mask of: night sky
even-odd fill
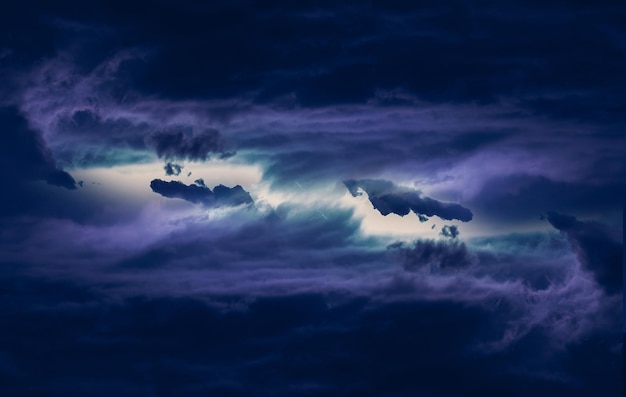
[[[242,1],[56,1],[5,1],[0,9],[0,395],[4,397],[47,396],[269,396],[449,397],[472,396],[623,396],[623,213],[626,166],[626,4],[622,1]]]

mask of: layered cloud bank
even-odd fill
[[[7,7],[0,17],[0,165],[0,395],[240,396],[456,396],[461,395],[554,396],[622,396],[623,197],[626,172],[623,107],[625,87],[625,5],[611,2],[572,6],[556,2],[526,3],[414,5],[410,2],[317,4],[226,2],[88,3],[36,1]]]

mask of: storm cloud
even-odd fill
[[[76,189],[76,182],[68,173],[57,167],[50,151],[39,133],[29,128],[27,121],[16,108],[0,108],[0,124],[2,129],[0,149],[0,159],[3,171],[3,179],[16,181],[31,180],[42,180],[52,185],[63,187],[67,189]]]
[[[474,254],[470,253],[464,243],[456,241],[416,240],[411,244],[407,245],[403,243],[395,243],[389,246],[388,250],[396,260],[400,262],[404,269],[408,271],[413,271],[424,268],[434,270],[450,270],[463,268],[471,265],[477,262],[477,258]]]
[[[403,217],[412,211],[417,215],[436,216],[448,220],[456,219],[467,222],[472,220],[472,212],[468,209],[458,204],[441,202],[423,195],[420,191],[395,185],[393,182],[385,180],[362,179],[364,180],[347,180],[343,182],[354,198],[360,195],[359,188],[366,192],[371,203],[382,215],[386,215],[394,213]]]
[[[253,203],[251,196],[239,185],[230,188],[223,185],[219,185],[213,188],[213,191],[202,184],[186,185],[179,181],[164,181],[159,179],[155,179],[150,182],[150,186],[153,191],[165,197],[172,198],[178,198],[208,207],[234,206]]]
[[[165,164],[164,169],[166,175],[171,176],[176,176],[180,175],[181,172],[184,167],[184,166],[174,163],[169,162]]]
[[[458,237],[460,233],[457,226],[453,225],[444,225],[440,233],[442,236],[450,238],[456,238]]]
[[[579,221],[576,217],[553,212],[547,212],[547,220],[551,225],[566,235],[582,267],[593,274],[596,281],[604,288],[607,293],[617,293],[623,291],[623,243],[619,242],[615,230],[612,235],[608,227],[598,222],[591,222]]]
[[[218,153],[226,157],[233,154],[225,151],[225,143],[219,131],[212,129],[206,129],[198,132],[182,127],[159,132],[147,138],[148,145],[153,146],[158,156],[167,159],[174,159],[205,160],[209,155]]]
[[[622,270],[623,222],[619,220],[626,177],[625,117],[626,68],[623,2],[566,3],[562,1],[417,3],[408,1],[232,2],[129,1],[86,2],[38,0],[7,5],[0,14],[0,187],[0,394],[10,396],[118,395],[123,396],[442,396],[623,396]]]
[[[599,334],[538,365],[534,349],[549,346],[544,332],[530,335],[512,349],[497,355],[486,355],[471,348],[473,344],[491,338],[488,329],[495,328],[504,317],[504,310],[491,311],[483,307],[452,302],[398,302],[379,305],[362,297],[347,298],[334,302],[320,294],[294,294],[277,297],[258,298],[250,302],[231,297],[216,297],[210,302],[192,298],[160,298],[132,297],[115,304],[107,304],[103,295],[68,283],[42,282],[26,278],[10,290],[15,295],[21,288],[34,287],[40,292],[23,303],[31,311],[6,303],[0,318],[8,325],[3,333],[2,390],[8,394],[74,395],[89,393],[90,386],[109,393],[158,395],[163,390],[182,396],[194,396],[205,393],[238,396],[286,396],[303,393],[313,396],[333,394],[375,396],[381,393],[407,396],[434,390],[442,397],[471,392],[483,395],[504,394],[518,397],[539,389],[544,395],[554,392],[576,397],[597,393],[608,396],[618,395],[619,389],[617,360]],[[562,379],[569,362],[574,364],[572,374],[578,376],[597,370],[597,381]],[[36,358],[51,347],[66,354],[53,355],[45,362]],[[536,372],[550,367],[558,376],[542,376]],[[512,362],[523,364],[534,372],[517,371]],[[47,329],[46,333],[32,340],[33,329]],[[89,384],[76,380],[82,374],[89,374]],[[36,305],[44,302],[46,308],[35,310]],[[71,303],[72,312],[60,308]],[[92,310],[94,304],[102,309]]]

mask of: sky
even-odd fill
[[[426,396],[622,396],[624,370],[623,235],[626,170],[626,5],[621,1],[286,1],[28,1],[3,4],[0,19],[0,390],[2,396]]]

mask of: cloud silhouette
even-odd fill
[[[416,215],[435,216],[448,220],[456,219],[465,222],[471,221],[473,216],[472,212],[468,209],[458,204],[441,202],[425,196],[420,191],[404,187],[397,186],[391,181],[379,179],[364,179],[360,180],[347,180],[343,182],[354,198],[362,194],[358,191],[361,189],[367,193],[370,201],[377,210],[383,215],[394,213],[401,216],[404,216],[413,211]]]
[[[175,163],[167,162],[164,167],[164,170],[167,176],[176,176],[180,175],[181,172],[184,167],[184,166]]]
[[[440,235],[441,235],[448,238],[457,238],[460,233],[457,226],[453,225],[444,225],[441,230]]]
[[[151,189],[156,193],[169,198],[177,198],[208,207],[234,206],[254,203],[249,193],[244,190],[239,184],[231,188],[221,185],[214,187],[213,191],[204,185],[187,185],[179,181],[165,181],[158,179],[153,179],[150,184]]]
[[[608,227],[598,222],[586,221],[580,221],[576,217],[553,212],[547,212],[547,219],[550,224],[567,236],[573,250],[576,254],[582,267],[592,273],[598,284],[602,286],[607,293],[613,294],[623,292],[623,264],[622,260],[623,250],[623,243],[616,240],[609,231]]]

